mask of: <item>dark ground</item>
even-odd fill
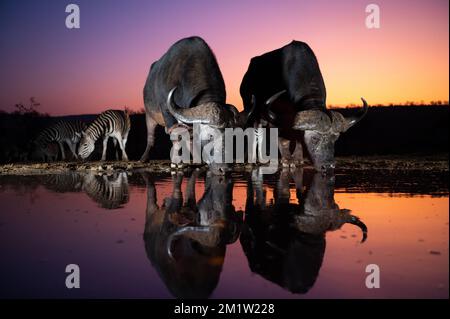
[[[448,153],[449,133],[449,105],[443,106],[408,106],[372,107],[364,119],[340,137],[336,144],[336,156],[373,156],[396,155],[431,155]],[[0,163],[7,163],[33,161],[29,156],[30,142],[44,128],[61,119],[79,119],[90,123],[96,115],[88,115],[57,117],[51,117],[26,114],[14,114],[0,113]],[[131,120],[132,126],[127,145],[127,152],[131,160],[138,160],[144,151],[146,143],[145,114],[131,114]],[[157,127],[156,142],[149,159],[168,159],[171,145],[170,139],[165,133],[163,128]],[[101,146],[99,146],[89,160],[96,160],[100,159]],[[337,109],[345,115],[355,114],[357,109]],[[113,159],[113,153],[108,151],[108,158]],[[108,150],[112,149],[111,142]],[[67,148],[66,153],[70,153]]]

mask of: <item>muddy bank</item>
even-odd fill
[[[169,160],[153,160],[148,163],[144,163],[137,161],[122,162],[124,161],[66,162],[38,163],[17,163],[0,165],[0,174],[5,175],[22,175],[60,173],[71,171],[95,171],[99,172],[118,171],[129,171],[142,170],[156,172],[169,172],[171,169]],[[338,157],[336,160],[337,168],[336,172],[348,170],[399,170],[397,171],[414,170],[448,172],[448,154],[434,156],[376,156],[354,157]],[[248,164],[234,164],[234,171],[242,171],[251,170],[253,166]],[[305,163],[304,168],[311,168],[310,163]],[[199,167],[199,165],[191,165],[185,167]]]

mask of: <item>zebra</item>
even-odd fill
[[[67,172],[62,173],[48,175],[44,175],[42,179],[42,183],[45,188],[51,191],[56,193],[79,192],[82,190],[84,174],[83,176],[81,173]]]
[[[44,162],[52,162],[57,161],[58,157],[59,149],[58,143],[52,142],[42,147],[35,148],[31,151],[31,155],[30,155],[32,160],[38,160]]]
[[[129,161],[125,149],[131,125],[129,115],[126,111],[114,110],[108,110],[103,112],[89,125],[87,129],[83,132],[78,151],[79,156],[83,159],[85,159],[95,150],[95,141],[102,137],[103,137],[103,142],[102,161],[106,160],[106,154],[107,144],[109,137],[113,137],[114,146],[116,146],[118,142],[122,152],[122,160]],[[116,150],[116,159],[118,159],[117,148]]]
[[[103,175],[97,175],[94,173],[89,173],[84,176],[82,189],[92,200],[99,204],[100,207],[108,209],[115,209],[120,208],[129,201],[128,177],[126,172],[114,172],[111,176]]]
[[[37,150],[43,153],[47,153],[48,145],[53,142],[58,142],[61,153],[62,160],[65,160],[64,142],[68,145],[70,150],[76,159],[78,157],[76,151],[76,144],[80,141],[82,133],[87,127],[85,123],[80,121],[60,121],[55,124],[43,130],[34,141],[34,145]]]

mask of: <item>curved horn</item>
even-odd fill
[[[273,95],[268,99],[267,99],[265,103],[266,107],[267,114],[270,120],[274,121],[276,120],[276,116],[274,112],[270,109],[272,103],[287,91],[288,90],[283,90]]]
[[[240,112],[240,113],[235,116],[235,124],[236,122],[239,126],[246,127],[251,116],[256,108],[256,99],[254,95],[252,95],[251,100],[251,108],[247,113],[245,110]]]
[[[178,120],[187,124],[199,123],[198,119],[192,117],[189,113],[193,113],[191,112],[187,112],[185,111],[190,109],[183,109],[178,106],[175,102],[173,98],[174,94],[178,87],[174,87],[169,93],[167,99],[167,107],[170,113]]]
[[[363,108],[358,116],[354,116],[346,118],[347,124],[347,129],[349,128],[361,120],[367,113],[368,109],[368,105],[365,99],[361,97],[361,99],[363,103]]]
[[[368,230],[366,225],[357,217],[352,215],[350,215],[350,220],[346,221],[346,222],[354,225],[358,227],[362,230],[363,234],[363,239],[362,237],[361,243],[365,242],[367,238],[367,234]]]
[[[175,237],[182,235],[189,232],[203,232],[208,233],[210,229],[209,228],[211,227],[205,226],[188,226],[180,229],[170,235],[167,242],[166,248],[168,256],[172,259],[174,259],[172,252],[172,243]]]
[[[169,111],[177,120],[186,124],[195,124],[193,123],[208,124],[218,126],[223,126],[225,123],[226,114],[225,114],[223,106],[218,105],[218,103],[212,102],[204,103],[193,107],[187,108],[183,108],[178,106],[175,102],[173,96],[178,87],[174,87],[169,93],[167,99],[167,107]]]

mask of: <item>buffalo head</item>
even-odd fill
[[[331,111],[320,109],[314,109],[304,110],[297,112],[294,119],[292,129],[304,132],[304,143],[311,158],[312,163],[317,170],[324,171],[335,168],[334,151],[334,146],[341,133],[345,132],[363,118],[366,114],[368,109],[368,105],[365,99],[361,98],[363,104],[363,108],[360,114],[356,116],[345,117],[340,113],[336,111]],[[268,116],[272,121],[276,120],[277,115],[269,109],[273,102],[286,92],[286,89],[274,95],[266,101]]]
[[[224,136],[225,128],[232,128],[245,126],[252,111],[248,112],[239,112],[234,105],[212,102],[203,103],[189,108],[178,106],[173,98],[178,87],[174,87],[169,93],[167,99],[167,107],[169,111],[180,123],[187,124],[200,124],[200,130],[198,140],[194,140],[194,143],[199,143],[198,149],[201,149],[204,144],[211,142],[214,150],[220,150],[222,161],[217,161],[214,155],[210,152],[203,152],[206,156],[205,161],[214,173],[222,175],[229,170],[228,165],[223,163],[225,156],[225,145]]]

